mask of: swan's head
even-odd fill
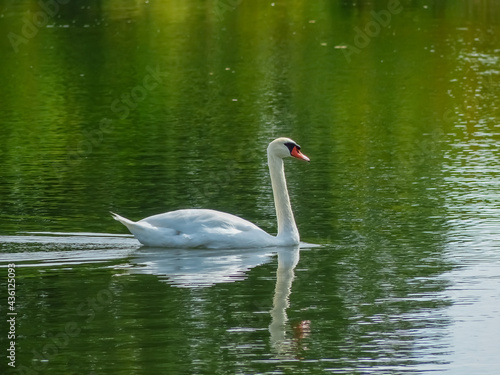
[[[280,158],[293,157],[304,160],[309,162],[310,160],[309,158],[300,152],[300,146],[294,141],[289,138],[278,138],[271,142],[268,147],[267,151],[268,155],[272,155]]]

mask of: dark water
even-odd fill
[[[47,1],[0,1],[0,186],[1,344],[4,355],[10,344],[9,333],[15,333],[15,368],[2,355],[0,371],[15,374],[402,374],[406,373],[497,374],[500,338],[500,209],[499,160],[500,4],[494,1],[251,1],[246,0],[113,2],[109,1]],[[300,143],[311,164],[287,161],[286,168],[291,198],[302,240],[320,247],[223,251],[143,249],[107,211],[114,211],[133,219],[180,208],[197,207],[218,209],[247,218],[273,234],[277,230],[265,155],[266,144],[277,136],[288,136]],[[8,300],[8,264],[15,264],[15,304]],[[8,321],[16,311],[14,331]]]

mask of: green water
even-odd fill
[[[9,346],[8,264],[15,263],[15,369],[3,355],[0,361],[2,374],[401,374],[405,373],[496,374],[499,366],[500,311],[500,186],[498,182],[500,126],[500,4],[494,1],[250,1],[246,0],[126,1],[0,1],[0,264],[1,308],[0,340],[3,354]],[[239,215],[275,234],[276,223],[265,152],[269,140],[285,135],[297,141],[312,163],[287,160],[286,167],[290,195],[302,241],[322,245],[310,248],[221,251],[145,249],[129,236],[96,236],[91,233],[127,234],[126,229],[110,217],[109,210],[134,219],[185,207],[211,208]]]

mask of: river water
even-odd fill
[[[0,1],[0,226],[1,346],[12,358],[1,356],[0,372],[10,374],[402,374],[497,374],[500,363],[500,197],[499,170],[500,4],[494,1],[257,1],[238,0],[33,2]],[[108,214],[110,210],[135,220],[179,208],[211,208],[239,215],[275,234],[276,224],[265,151],[269,140],[285,135],[297,141],[312,163],[285,160],[290,196],[303,243],[297,248],[194,250],[144,248]]]

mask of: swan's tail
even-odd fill
[[[130,228],[136,223],[132,221],[117,214],[116,213],[110,212],[110,213],[114,219],[120,222],[128,228],[129,228],[130,231]]]
[[[121,216],[115,213],[110,212],[113,218],[121,223],[127,227],[129,231],[133,234],[136,239],[144,245],[149,246],[155,246],[156,242],[155,242],[158,235],[158,230],[154,227],[148,223],[143,221],[135,222]],[[160,234],[160,240],[161,238],[161,232]]]

